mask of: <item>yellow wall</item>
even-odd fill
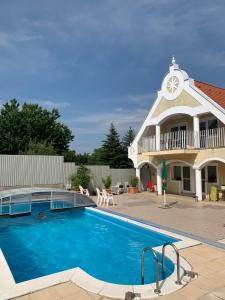
[[[197,166],[202,164],[205,160],[210,158],[212,161],[215,158],[221,158],[225,160],[225,149],[223,148],[213,148],[215,149],[210,149],[200,150],[197,155],[196,157],[195,164]]]
[[[152,116],[153,118],[158,116],[163,112],[168,109],[177,106],[182,106],[195,107],[200,106],[200,103],[190,95],[190,94],[183,90],[182,92],[176,99],[172,100],[167,100],[166,98],[162,97],[162,98],[155,110]]]
[[[167,179],[168,177],[167,184],[167,192],[170,193],[176,194],[180,194],[180,188],[179,181],[170,181],[172,180],[171,175],[171,165],[167,165]]]
[[[225,184],[225,163],[221,162],[218,162],[218,169],[219,179],[218,181],[220,186],[223,184]]]

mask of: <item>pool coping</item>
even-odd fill
[[[10,269],[4,256],[0,248],[0,300],[5,300],[10,299],[30,293],[58,284],[69,281],[73,282],[80,287],[88,291],[107,297],[124,299],[125,293],[129,291],[136,293],[141,293],[142,299],[151,298],[158,296],[154,293],[155,283],[142,285],[124,285],[114,284],[99,280],[93,277],[80,268],[79,267],[41,277],[19,283],[16,283]],[[118,219],[137,226],[155,231],[160,233],[181,240],[174,243],[178,249],[183,249],[201,244],[201,242],[160,228],[160,226],[157,227],[122,216],[96,208],[88,207],[85,209],[92,211]],[[166,252],[166,256],[171,259],[175,266],[173,273],[165,279],[159,282],[161,291],[160,295],[165,295],[181,288],[188,283],[188,279],[184,273],[185,270],[190,271],[192,268],[190,264],[182,257],[180,257],[180,269],[182,281],[182,285],[175,284],[177,268],[176,263],[176,259],[173,248],[169,246]],[[162,251],[162,246],[152,248],[161,253]]]

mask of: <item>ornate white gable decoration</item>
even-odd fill
[[[164,97],[168,100],[173,100],[177,98],[180,94],[182,91],[184,87],[184,82],[189,79],[189,77],[185,71],[179,69],[179,67],[176,63],[174,56],[172,59],[172,64],[170,67],[169,72],[164,79],[162,83],[162,87],[161,90]]]

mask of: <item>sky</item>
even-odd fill
[[[65,0],[47,0],[43,1],[29,0],[0,0],[0,104],[16,97],[21,103],[26,102],[37,103],[50,110],[54,107],[58,108],[61,114],[60,120],[71,128],[75,136],[71,146],[77,153],[92,152],[94,148],[100,147],[112,121],[122,137],[130,125],[137,132],[149,111],[171,62],[171,57],[175,55],[177,63],[194,79],[225,87],[225,0],[219,0]]]

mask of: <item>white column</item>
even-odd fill
[[[160,151],[160,125],[156,125],[156,151]]]
[[[136,178],[137,176],[139,180],[138,185],[138,189],[140,192],[141,188],[141,179],[140,172],[140,168],[136,168]]]
[[[158,195],[162,195],[162,173],[161,166],[160,166],[158,167],[157,168],[157,187]]]
[[[201,169],[195,169],[195,174],[196,190],[196,196],[199,202],[200,201],[202,200],[202,180]]]
[[[198,116],[194,116],[193,119],[193,123],[194,139],[194,144],[195,148],[200,148],[200,131],[199,118]]]

